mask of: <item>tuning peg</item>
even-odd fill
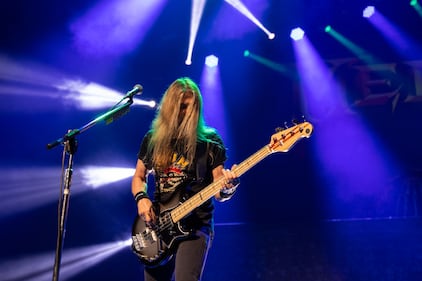
[[[283,128],[279,127],[278,126],[275,130],[276,133],[283,131]]]
[[[297,119],[292,119],[292,124],[296,125],[300,124],[299,123]]]

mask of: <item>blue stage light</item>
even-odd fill
[[[219,61],[218,57],[217,57],[214,55],[211,55],[207,56],[205,60],[205,64],[209,67],[213,67],[218,66],[218,61]]]
[[[302,39],[305,33],[302,29],[298,27],[299,28],[296,28],[292,29],[291,34],[290,32],[290,36],[293,40],[297,41]]]
[[[366,18],[370,18],[375,12],[375,7],[373,6],[370,6],[366,7],[363,11],[363,17]]]

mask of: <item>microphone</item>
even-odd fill
[[[136,84],[133,88],[133,89],[127,92],[124,98],[128,98],[132,99],[134,95],[140,95],[142,93],[143,89],[142,85],[138,84]]]

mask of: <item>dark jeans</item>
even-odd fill
[[[158,267],[150,268],[145,268],[144,273],[144,281],[169,281],[173,280],[178,281],[196,281],[200,280],[206,260],[208,251],[210,247],[212,239],[211,237],[203,232],[199,231],[198,230],[197,235],[194,239],[180,242],[176,252],[172,259],[165,264]]]

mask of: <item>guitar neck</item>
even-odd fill
[[[178,222],[180,220],[189,214],[194,209],[199,206],[219,192],[222,186],[223,180],[224,182],[224,177],[221,177],[190,198],[178,207],[171,211],[171,217],[174,223]],[[237,167],[233,170],[239,178],[242,175],[255,165],[265,158],[270,154],[274,152],[267,144],[266,146],[262,148],[250,156],[245,160],[236,166]]]

